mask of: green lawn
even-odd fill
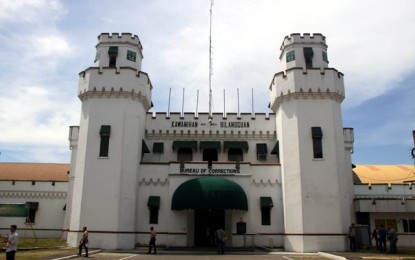
[[[77,248],[66,248],[66,241],[58,239],[37,239],[37,240],[30,238],[20,238],[19,241],[18,250],[16,254],[16,259],[23,260],[39,260],[50,259],[62,256],[73,254],[77,254]],[[30,248],[32,250],[26,250]]]
[[[21,260],[41,260],[52,259],[77,254],[77,249],[73,248],[62,248],[58,249],[45,249],[23,250],[18,250],[16,253],[16,259]]]
[[[18,248],[23,248],[21,249],[28,248],[42,248],[65,247],[66,245],[66,240],[54,239],[37,239],[37,242],[35,239],[31,238],[19,238],[19,243]]]

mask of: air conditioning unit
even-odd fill
[[[259,161],[263,161],[267,160],[267,154],[259,154],[258,153],[257,158]]]

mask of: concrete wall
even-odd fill
[[[35,216],[35,222],[32,226],[36,236],[42,238],[61,238],[63,234],[63,228],[67,190],[67,182],[55,182],[54,186],[51,182],[36,182],[33,186],[31,181],[15,181],[15,185],[12,185],[12,181],[0,181],[0,204],[34,202],[38,202],[39,206]],[[10,225],[15,224],[18,226],[18,232],[21,237],[33,237],[32,227],[25,225],[25,217],[0,217],[0,231],[3,237],[4,236],[9,233]]]

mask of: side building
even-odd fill
[[[4,236],[9,233],[10,225],[16,224],[21,237],[60,238],[64,237],[63,227],[66,210],[68,187],[69,164],[47,163],[6,163],[2,162],[0,165],[0,234]]]

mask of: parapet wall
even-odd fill
[[[268,116],[264,113],[260,113],[253,115],[250,113],[244,113],[239,116],[235,113],[228,113],[226,118],[224,118],[222,113],[214,113],[210,121],[208,113],[199,113],[197,118],[194,113],[184,113],[183,117],[180,113],[170,113],[169,117],[167,113],[147,113],[146,124],[146,132],[151,133],[167,132],[174,133],[172,132],[187,134],[211,133],[216,136],[229,135],[235,135],[235,138],[244,136],[248,134],[258,136],[258,138],[269,138],[274,139],[276,130],[275,114],[269,114]]]
[[[309,44],[310,43],[322,43],[326,46],[326,37],[319,33],[309,34],[311,33],[305,33],[301,35],[300,33],[294,33],[289,36],[286,36],[283,41],[281,45],[280,50],[284,50],[285,46],[290,45],[296,43],[304,44],[305,43]]]
[[[301,98],[334,99],[339,102],[343,101],[345,97],[343,74],[332,68],[318,68],[305,70],[302,68],[292,68],[282,72],[275,74],[269,88],[271,93],[270,95],[271,108],[274,112],[284,98],[288,97]]]
[[[128,43],[139,46],[141,52],[143,48],[138,36],[137,35],[133,35],[130,33],[120,33],[122,34],[116,33],[111,33],[113,34],[107,33],[101,33],[98,37],[98,44],[101,43]]]

